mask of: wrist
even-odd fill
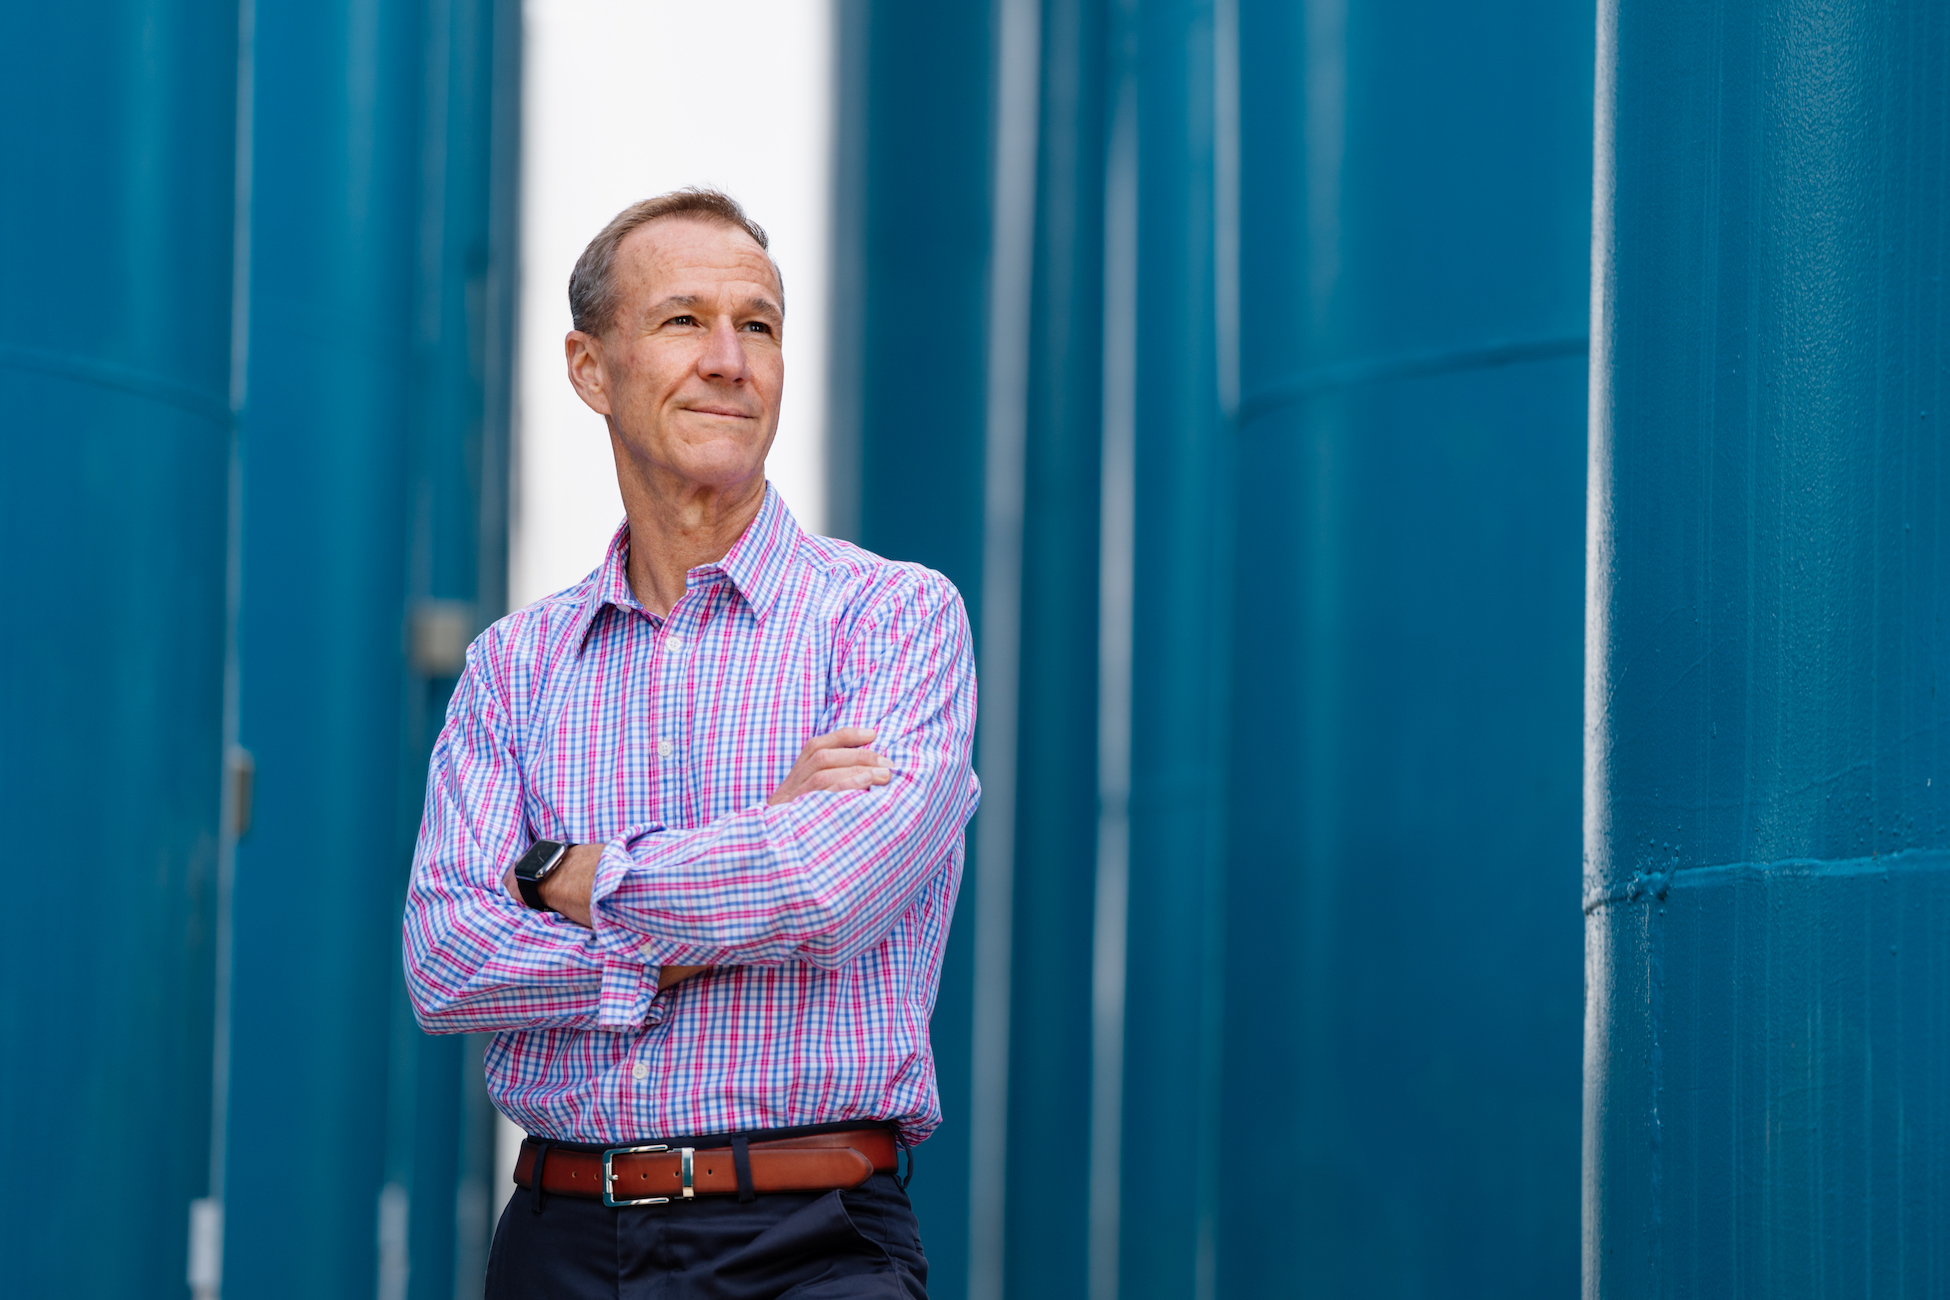
[[[522,900],[528,907],[541,911],[559,910],[549,901],[546,886],[550,879],[557,875],[575,846],[567,843],[542,839],[536,841],[516,864],[511,873]]]
[[[586,928],[592,927],[591,904],[595,875],[605,849],[605,844],[595,842],[567,846],[556,867],[540,882],[539,891],[547,908]]]

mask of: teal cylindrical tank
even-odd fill
[[[1575,1285],[1577,1262],[1579,919],[1575,909],[1591,76],[1589,15],[1525,0],[1470,7],[1330,0],[1029,0],[992,7],[988,155],[973,149],[965,115],[916,110],[917,94],[841,117],[870,142],[956,128],[955,146],[908,147],[895,185],[847,176],[862,284],[935,285],[962,332],[976,316],[965,257],[978,197],[990,201],[988,310],[1024,297],[1019,320],[989,320],[986,425],[974,421],[965,349],[913,361],[870,309],[841,321],[872,403],[837,410],[835,439],[862,430],[833,495],[860,494],[862,534],[898,555],[1008,555],[1008,510],[975,497],[978,437],[990,490],[1020,494],[1021,585],[984,581],[984,626],[1020,621],[1016,646],[984,641],[984,734],[1015,733],[1010,790],[990,780],[956,926],[1009,960],[978,975],[979,993],[1007,999],[1005,1160],[924,1148],[918,1192],[946,1210],[963,1182],[984,1254],[940,1268],[941,1293],[995,1296],[1556,1295]],[[966,86],[969,51],[887,23],[852,43],[874,62]],[[1027,265],[1009,223],[1014,100],[1033,85]],[[981,840],[1012,835],[1006,939],[983,933]],[[1029,1195],[1018,1138],[1057,1135],[1061,1192]],[[895,218],[959,192],[951,241],[908,243]],[[949,973],[935,1027],[938,1054],[968,1041]],[[1019,336],[1027,356],[1020,395],[1004,380]],[[915,409],[943,413],[919,439],[901,422]],[[1019,476],[999,438],[1020,418]]]
[[[1589,11],[1535,0],[1265,3],[1240,0],[1240,341],[1224,976],[1222,1192],[1216,1227],[1216,1285],[1223,1296],[1257,1295],[1289,1276],[1320,1296],[1540,1297],[1573,1294],[1577,1278],[1579,924],[1572,891],[1578,845],[1583,506],[1592,47]]]
[[[411,435],[422,100],[421,6],[397,0],[319,2],[257,8],[248,395],[244,418],[239,740],[257,759],[254,821],[238,850],[224,1289],[230,1300],[307,1300],[373,1294],[382,1213],[400,1214],[401,1198],[386,1201],[389,1064],[398,963],[399,887],[411,850],[402,790],[407,624],[409,439]],[[257,1193],[264,1171],[287,1161],[296,1136],[307,1172],[272,1196]]]
[[[248,398],[243,420],[239,739],[257,759],[256,816],[238,854],[225,1291],[231,1296],[444,1296],[478,1286],[498,1195],[479,1041],[428,1037],[415,1026],[401,986],[398,926],[431,749],[468,641],[505,603],[509,400],[518,131],[519,12],[509,0],[469,0],[433,7],[382,1],[260,11],[257,19]],[[296,1131],[307,1135],[312,1175],[283,1199],[252,1197],[251,1171],[274,1159]]]
[[[1944,279],[1950,268],[1950,10],[1937,3],[1616,0],[1599,7],[1585,761],[1584,899],[1586,930],[1584,1289],[1590,1297],[1932,1295],[1950,1285],[1950,787],[1950,720],[1945,415],[1950,359]]]
[[[152,0],[89,6],[13,5],[0,22],[0,439],[0,566],[9,610],[0,639],[0,805],[17,847],[13,917],[0,957],[0,1159],[11,1172],[0,1195],[0,1253],[10,1294],[114,1297],[179,1294],[185,1276],[189,1202],[207,1192],[213,964],[221,750],[238,6],[231,0]]]
[[[882,0],[838,0],[835,316],[829,507],[831,531],[890,558],[917,561],[945,573],[959,588],[980,637],[983,552],[986,297],[990,226],[989,169],[992,4],[914,5]],[[983,824],[977,817],[931,1025],[931,1039],[945,1120],[920,1150],[912,1195],[930,1260],[929,1293],[952,1300],[965,1294],[969,1267],[970,1105],[975,865]],[[926,329],[882,328],[909,313],[915,301],[926,301]]]
[[[1129,904],[1123,1028],[1119,1297],[1185,1296],[1210,1277],[1221,1151],[1217,1141],[1226,805],[1231,626],[1232,437],[1220,392],[1217,152],[1218,69],[1214,6],[1194,0],[1130,5],[1122,21],[1135,104],[1134,372],[1129,380],[1134,460],[1129,743]],[[1158,1141],[1174,1146],[1170,1196],[1156,1196]]]

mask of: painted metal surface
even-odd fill
[[[224,620],[225,500],[229,451],[230,296],[237,12],[230,0],[161,0],[91,7],[11,6],[0,21],[0,144],[8,187],[0,218],[0,542],[10,612],[0,654],[0,805],[42,894],[16,911],[0,956],[0,1157],[15,1174],[0,1192],[0,1275],[9,1294],[87,1296],[170,1294],[183,1285],[188,1201],[205,1193]],[[122,1166],[130,1150],[145,1152],[144,1210],[102,1233],[103,1173]]]
[[[988,4],[922,6],[867,0],[840,0],[842,88],[836,310],[831,510],[833,531],[886,556],[923,563],[946,574],[962,592],[980,644],[983,539],[985,370],[990,218],[989,168],[992,16]],[[946,1120],[918,1153],[918,1172],[911,1190],[930,1261],[930,1294],[954,1300],[966,1287],[972,1013],[971,871],[964,878],[931,1031]],[[980,813],[971,835],[969,863],[979,860]]]
[[[1414,0],[1379,5],[1044,0],[1038,8],[1036,210],[1025,422],[1008,1047],[1007,1130],[1065,1134],[1084,1163],[1056,1194],[1027,1194],[1012,1162],[998,1278],[971,1272],[982,1296],[1200,1296],[1314,1290],[1343,1295],[1560,1295],[1576,1277],[1578,931],[1567,870],[1576,848],[1580,556],[1591,53],[1588,21],[1534,2],[1452,12]],[[913,474],[899,509],[918,514],[949,481]],[[927,544],[943,550],[966,523],[948,498]],[[918,270],[866,246],[864,275]],[[915,54],[875,28],[874,61]],[[936,1050],[960,1027],[937,1016]],[[869,104],[860,132],[883,131]]]
[[[1041,12],[1033,274],[1027,333],[1029,364],[1024,415],[1021,625],[1010,969],[1007,1115],[1066,1135],[1063,1196],[1005,1195],[999,1283],[1007,1296],[1084,1295],[1089,1202],[1081,1172],[1090,1112],[1097,721],[1099,480],[1104,266],[1102,244],[1109,6],[1099,0],[1044,0]]]
[[[455,0],[427,5],[423,22],[417,232],[411,328],[413,399],[406,529],[407,662],[398,838],[409,854],[420,816],[428,759],[471,635],[505,611],[508,468],[508,376],[511,372],[513,270],[520,19],[516,0]],[[481,1068],[486,1036],[430,1036],[418,1031],[401,982],[394,981],[386,1143],[387,1184],[402,1189],[408,1218],[391,1259],[381,1238],[381,1300],[442,1300],[479,1290],[499,1199],[493,1180],[493,1118]],[[396,877],[396,916],[407,877],[403,869]]]
[[[1118,1296],[1130,1297],[1209,1295],[1220,1154],[1216,1139],[1226,818],[1230,616],[1230,439],[1219,391],[1215,246],[1215,65],[1213,5],[1195,0],[1140,4],[1128,16],[1136,112],[1135,563],[1139,591],[1132,662],[1129,895],[1122,1116],[1123,1144]],[[1160,1141],[1176,1146],[1169,1195],[1158,1195]]]
[[[479,1272],[489,1229],[489,1114],[479,1100],[479,1047],[418,1032],[398,983],[398,916],[431,746],[467,641],[504,601],[506,399],[512,152],[510,6],[480,3],[322,7],[266,13],[259,18],[250,400],[245,419],[241,738],[259,762],[256,824],[240,848],[226,1289],[231,1296],[328,1295],[452,1295],[457,1273]],[[315,1175],[285,1200],[249,1197],[250,1169],[272,1165],[294,1132],[305,1134]],[[318,1264],[294,1275],[293,1258]]]
[[[377,1221],[386,1177],[388,1065],[396,979],[400,880],[411,849],[403,830],[408,461],[413,385],[421,56],[418,6],[344,2],[260,8],[256,22],[249,399],[244,414],[240,740],[257,758],[255,818],[238,851],[224,1283],[227,1298],[370,1295],[379,1274]],[[286,1160],[293,1135],[301,1137],[308,1174],[272,1197],[253,1193],[263,1172]]]
[[[1601,5],[1594,258],[1585,833],[1587,960],[1584,1271],[1586,1295],[1924,1295],[1950,1287],[1950,959],[1950,801],[1946,801],[1945,582],[1945,252],[1950,226],[1950,12],[1935,4],[1646,3]]]
[[[23,930],[6,945],[0,1087],[11,1167],[48,1171],[13,1183],[0,1207],[8,1287],[35,1294],[171,1294],[183,1287],[188,1203],[228,1184],[228,1287],[232,1295],[356,1295],[446,1295],[485,1258],[490,1132],[475,1044],[420,1036],[396,988],[398,912],[429,744],[467,636],[502,603],[517,13],[511,0],[436,1],[266,12],[239,58],[253,6],[170,3],[10,14],[0,65],[0,129],[21,195],[0,217],[12,253],[0,262],[0,403],[9,412],[6,535],[12,596],[34,620],[6,639],[0,679],[9,814],[34,837],[85,846],[87,944],[62,927]],[[226,533],[242,483],[241,737],[258,755],[232,928],[221,925],[219,811],[226,702]],[[216,1108],[230,1141],[211,1144],[214,972],[220,932],[235,935],[230,1069],[217,1052]],[[105,1211],[103,1176],[144,1151],[140,1214]],[[265,1195],[263,1174],[296,1158],[309,1176]]]
[[[1457,8],[1417,0],[1291,5],[1241,3],[1241,388],[1224,986],[1224,1185],[1215,1244],[1217,1293],[1259,1295],[1285,1278],[1304,1279],[1310,1295],[1536,1296],[1569,1294],[1576,1281],[1578,946],[1568,873],[1577,846],[1581,543],[1591,48],[1588,17],[1574,9],[1522,0]]]

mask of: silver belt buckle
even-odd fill
[[[674,1198],[666,1196],[657,1196],[629,1199],[617,1199],[614,1195],[614,1181],[613,1158],[621,1154],[662,1153],[672,1150],[666,1144],[646,1145],[608,1148],[603,1152],[602,1169],[602,1202],[609,1207],[619,1207],[666,1204]],[[694,1147],[676,1148],[680,1157],[681,1199],[694,1199],[693,1165]]]

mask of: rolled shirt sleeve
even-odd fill
[[[507,713],[493,690],[485,646],[477,645],[459,682],[432,756],[423,824],[407,903],[405,933],[407,987],[421,1026],[431,1033],[551,1027],[634,1029],[652,1022],[659,969],[642,951],[602,945],[593,934],[557,915],[530,910],[509,897],[503,885],[504,874],[531,842],[524,822],[522,776],[508,736]]]

